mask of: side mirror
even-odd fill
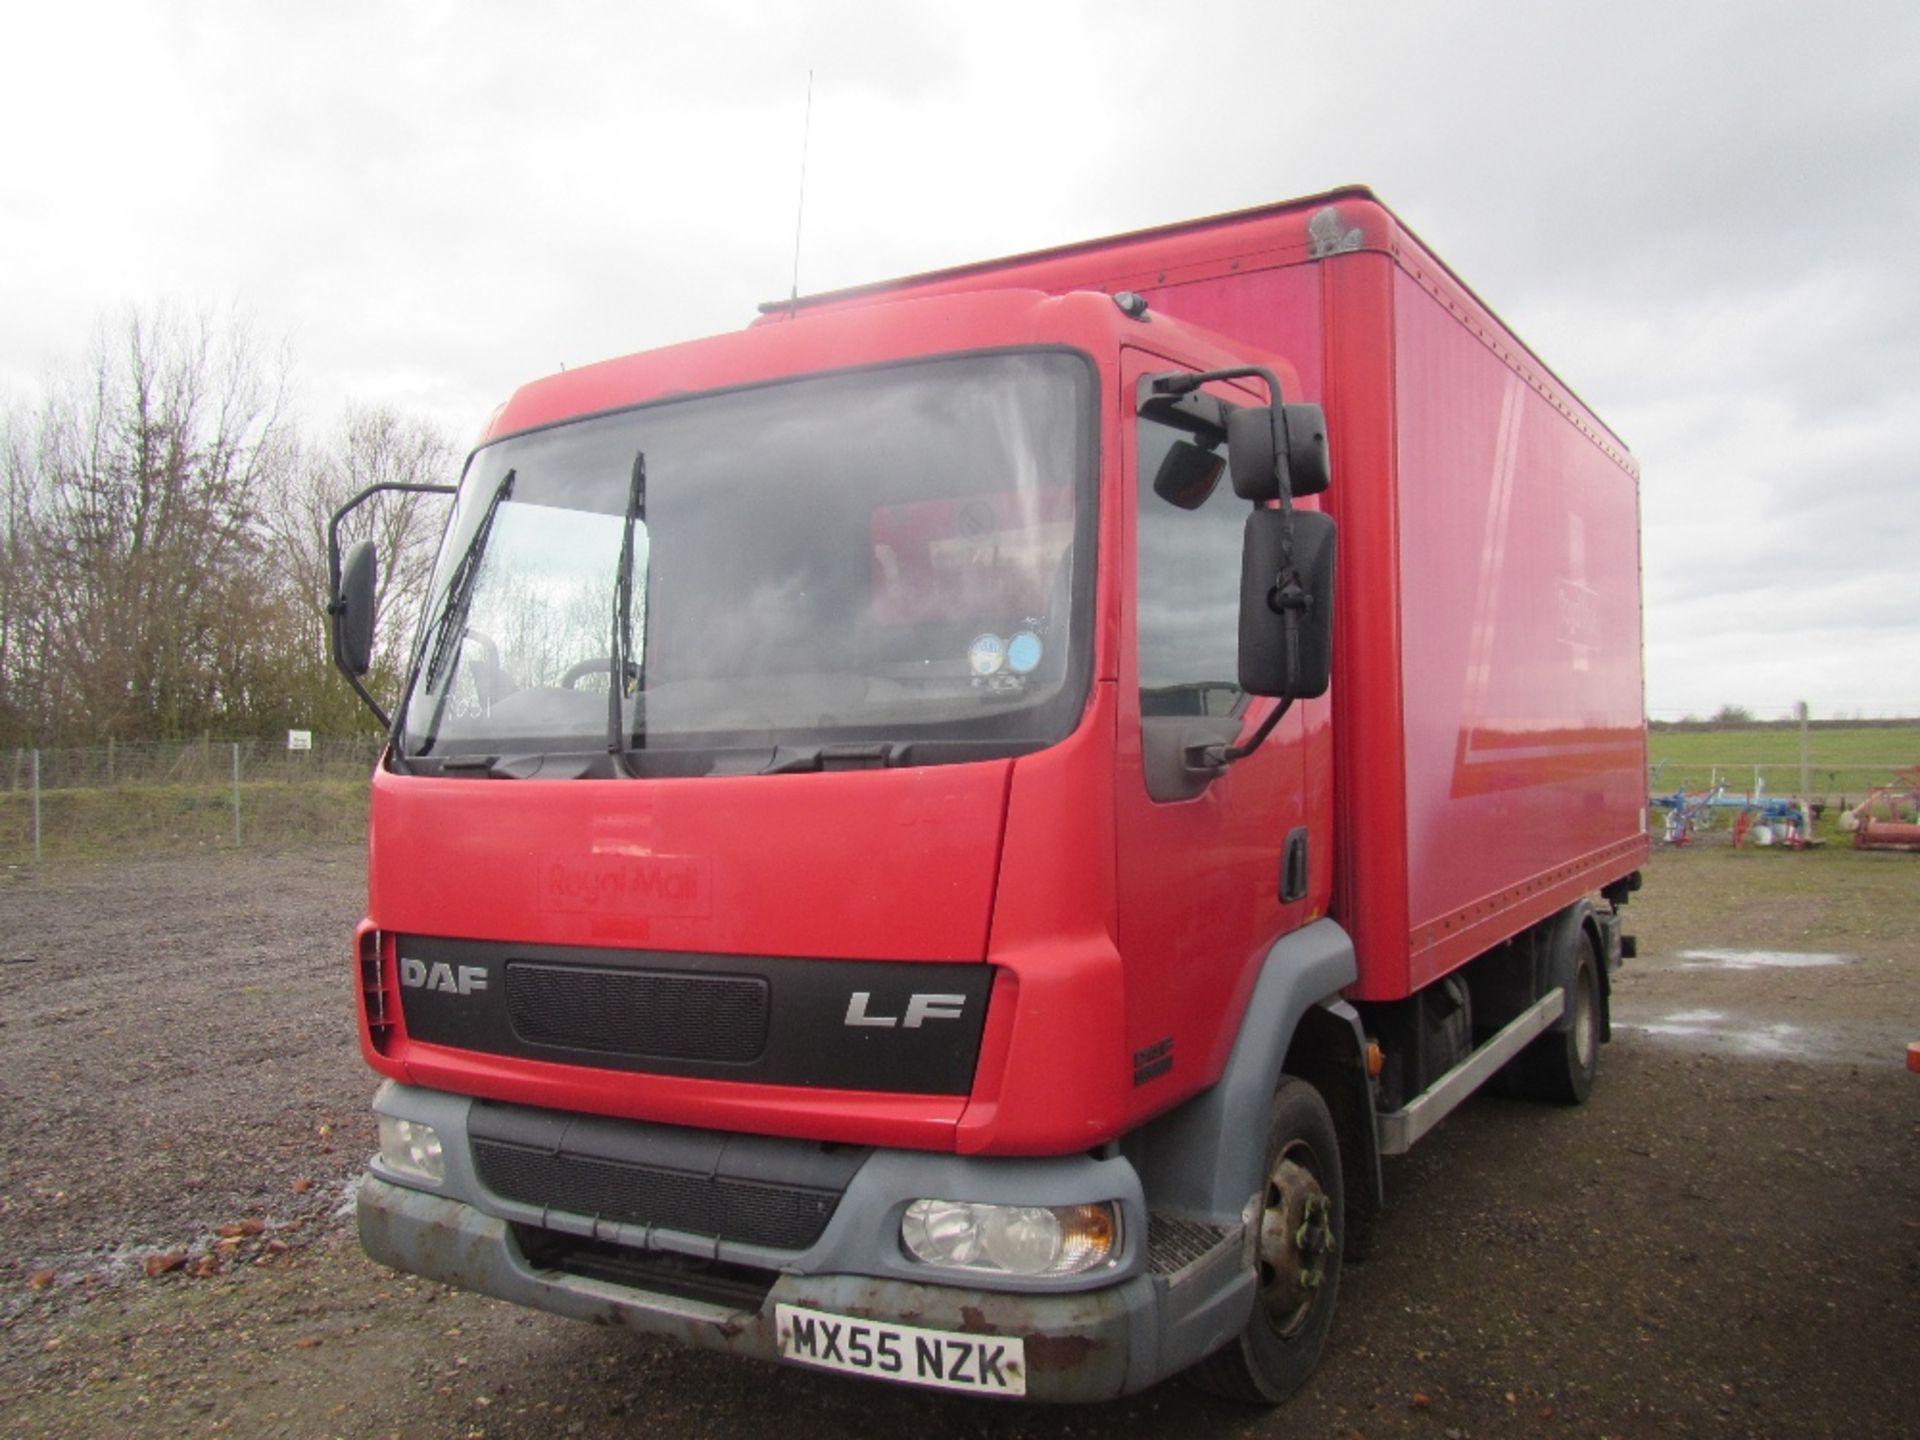
[[[1325,492],[1331,480],[1324,411],[1314,404],[1283,404],[1274,406],[1243,408],[1227,416],[1229,463],[1235,491],[1240,498],[1259,504],[1279,498],[1283,486],[1292,497],[1303,497]]]
[[[1259,509],[1249,515],[1244,532],[1239,629],[1239,684],[1249,694],[1289,699],[1309,699],[1325,693],[1330,679],[1336,524],[1330,517],[1314,512]],[[1284,538],[1290,521],[1292,534],[1292,564],[1287,566]]]
[[[1182,438],[1173,442],[1156,472],[1152,488],[1158,498],[1182,510],[1191,511],[1199,509],[1212,494],[1218,483],[1225,462],[1220,454]]]
[[[356,678],[366,675],[371,667],[374,629],[377,562],[375,548],[371,541],[361,541],[349,548],[342,566],[339,590],[329,607],[332,629],[334,663],[348,676]]]

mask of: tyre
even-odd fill
[[[1317,1090],[1303,1081],[1284,1077],[1272,1101],[1266,1153],[1266,1179],[1256,1255],[1257,1287],[1253,1311],[1240,1336],[1190,1369],[1188,1379],[1213,1394],[1250,1404],[1276,1405],[1295,1393],[1318,1363],[1330,1328],[1340,1281],[1344,1228],[1344,1196],[1338,1138],[1329,1110]]]
[[[1592,950],[1582,931],[1573,932],[1580,951],[1567,991],[1565,1015],[1570,1020],[1565,1029],[1547,1031],[1510,1063],[1511,1091],[1526,1098],[1572,1105],[1586,1102],[1596,1075],[1602,1028],[1602,1007],[1597,969]]]

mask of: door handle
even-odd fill
[[[1306,897],[1308,886],[1309,830],[1305,825],[1294,829],[1288,834],[1283,851],[1278,899],[1283,903],[1292,903]]]

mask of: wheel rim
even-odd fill
[[[1310,1148],[1298,1141],[1282,1149],[1268,1176],[1261,1222],[1259,1253],[1260,1303],[1275,1331],[1286,1338],[1303,1329],[1325,1283],[1327,1262],[1334,1245],[1331,1200],[1312,1168],[1316,1164]]]
[[[1582,1073],[1589,1071],[1594,1067],[1598,1044],[1597,1006],[1591,972],[1583,970],[1580,981],[1575,987],[1573,1029],[1575,1057]]]

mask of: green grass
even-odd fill
[[[41,795],[41,858],[45,861],[104,859],[143,853],[178,853],[234,846],[233,791],[230,785],[137,786],[50,790]],[[357,842],[365,833],[368,787],[365,779],[301,783],[243,782],[240,788],[241,845],[248,847]],[[0,864],[30,863],[34,859],[32,795],[16,791],[0,794]]]
[[[1682,785],[1691,792],[1711,787],[1716,773],[1732,794],[1746,793],[1753,788],[1756,765],[1768,794],[1789,795],[1799,791],[1800,735],[1796,726],[1650,731],[1648,747],[1653,789],[1665,794]],[[1859,800],[1871,786],[1887,782],[1895,768],[1920,766],[1920,725],[1814,728],[1808,733],[1813,798]]]

